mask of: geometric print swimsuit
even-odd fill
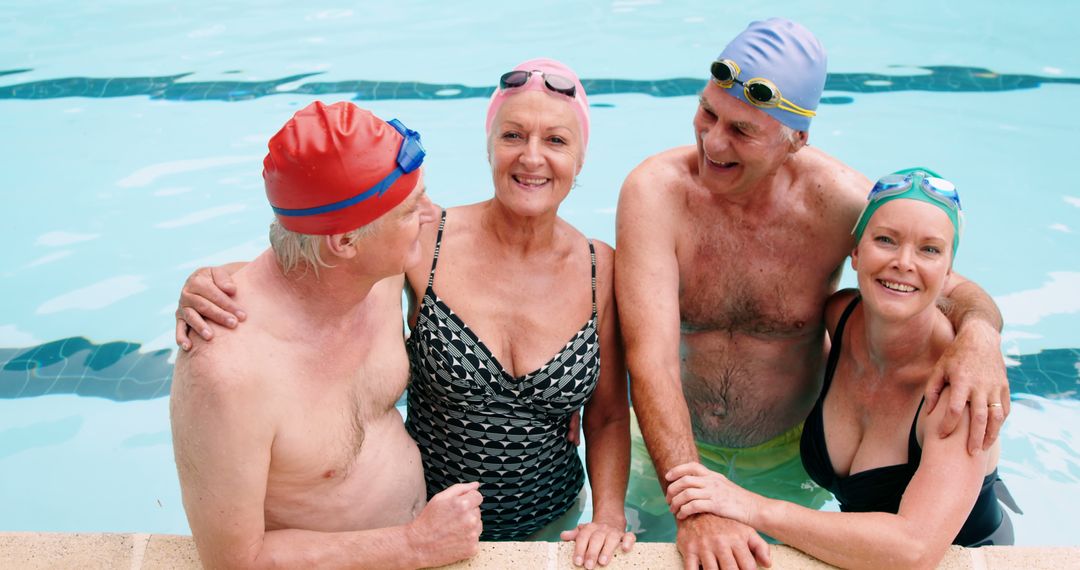
[[[479,481],[483,500],[481,507],[483,526],[482,540],[522,540],[558,517],[573,505],[584,483],[584,472],[575,446],[567,440],[569,416],[589,400],[599,379],[599,346],[597,329],[595,249],[589,241],[592,264],[592,316],[558,354],[537,370],[518,378],[510,375],[475,334],[434,292],[433,283],[447,213],[443,210],[431,271],[415,329],[406,344],[410,362],[406,428],[420,448],[429,498],[455,483]]]

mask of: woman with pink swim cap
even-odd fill
[[[414,297],[409,316],[413,331],[407,343],[412,369],[406,425],[421,449],[429,496],[459,481],[481,480],[484,541],[542,538],[564,528],[563,540],[576,540],[575,563],[607,563],[617,545],[629,550],[636,537],[625,531],[624,499],[629,467],[629,417],[624,366],[613,293],[613,249],[605,243],[589,239],[557,215],[583,164],[589,132],[588,105],[585,90],[575,73],[557,60],[533,59],[504,74],[491,99],[485,123],[495,197],[480,203],[446,210],[438,227],[422,238],[430,264],[407,272]],[[587,460],[593,500],[593,522],[574,527],[581,510],[584,471],[573,442],[571,415],[583,405]]]
[[[557,215],[582,166],[589,135],[588,101],[583,85],[572,70],[558,61],[534,58],[503,74],[489,104],[485,125],[495,195],[485,202],[443,210],[438,226],[425,226],[421,239],[425,261],[406,271],[410,295],[408,351],[411,369],[406,426],[421,450],[429,497],[457,482],[480,481],[483,540],[545,539],[560,531],[562,540],[575,540],[575,565],[607,564],[617,546],[629,551],[636,535],[625,531],[624,501],[629,469],[629,415],[626,375],[613,290],[613,248],[602,242],[590,239]],[[592,491],[593,521],[576,525],[583,509],[585,473],[576,449],[576,413],[583,405],[588,473]],[[193,294],[212,299],[221,294],[202,269],[187,283],[180,305]]]

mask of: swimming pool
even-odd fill
[[[944,5],[923,1],[858,9],[817,3],[761,2],[719,7],[715,3],[630,0],[512,4],[415,2],[323,3],[268,2],[232,7],[204,1],[174,4],[116,1],[64,8],[18,0],[0,6],[0,128],[4,134],[2,210],[6,215],[0,308],[0,530],[187,532],[172,456],[167,400],[172,344],[172,314],[181,280],[196,266],[252,257],[265,247],[270,212],[262,193],[261,162],[267,139],[295,111],[312,100],[356,99],[382,117],[398,117],[424,134],[429,193],[442,205],[480,201],[490,194],[482,125],[487,96],[498,75],[519,61],[542,54],[568,61],[587,82],[593,122],[588,161],[561,214],[588,234],[613,243],[615,203],[623,176],[642,159],[663,149],[693,141],[690,123],[709,60],[752,19],[782,14],[812,28],[829,51],[831,77],[809,141],[872,177],[909,165],[929,165],[959,183],[969,222],[957,269],[993,294],[1007,319],[1003,348],[1010,359],[1015,410],[1003,432],[1002,474],[1026,515],[1014,517],[1019,545],[1079,545],[1074,526],[1060,524],[1080,509],[1080,191],[1071,179],[1074,133],[1080,132],[1080,53],[1071,29],[1080,6],[1044,0],[997,7],[965,0]]]

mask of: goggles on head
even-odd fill
[[[388,189],[403,175],[413,172],[422,165],[426,152],[421,143],[420,134],[413,130],[409,129],[396,118],[387,123],[400,133],[403,137],[395,163],[395,169],[373,186],[352,197],[333,203],[310,208],[296,209],[288,209],[273,207],[273,211],[278,215],[293,216],[311,216],[339,210],[352,206],[374,196],[380,196]]]
[[[936,206],[946,213],[954,227],[953,256],[955,254],[963,228],[963,214],[958,191],[953,183],[923,169],[917,168],[902,171],[882,177],[875,184],[868,195],[867,202],[852,231],[857,241],[861,240],[864,231],[870,219],[879,207],[889,201],[900,198],[919,200]]]
[[[546,88],[551,91],[574,99],[576,93],[576,86],[573,80],[562,75],[545,73],[539,70],[525,71],[527,70],[515,70],[503,74],[500,79],[499,86],[503,90],[521,87],[527,84],[533,74],[540,74]]]
[[[958,192],[954,184],[942,178],[934,177],[922,171],[917,187],[928,197],[954,211],[961,211],[961,205]],[[888,197],[902,194],[913,187],[916,172],[905,174],[891,174],[879,179],[868,195],[868,204]]]
[[[770,80],[763,78],[754,78],[744,81],[739,79],[740,67],[734,61],[727,59],[718,59],[712,63],[711,74],[714,82],[719,86],[725,89],[730,89],[736,83],[743,86],[744,95],[747,101],[756,106],[767,108],[778,108],[801,116],[813,117],[817,114],[813,111],[805,109],[782,97],[779,88]]]

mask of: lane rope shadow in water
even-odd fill
[[[0,399],[12,399],[57,394],[70,394],[88,397],[98,397],[116,401],[143,400],[167,396],[170,390],[173,366],[169,361],[172,350],[166,349],[143,353],[139,352],[140,343],[112,342],[98,345],[82,337],[73,337],[26,348],[0,348]]]
[[[96,397],[117,401],[145,400],[169,396],[173,366],[169,361],[172,351],[168,349],[140,352],[141,344],[121,341],[96,344],[83,337],[73,337],[24,348],[0,348],[0,399],[13,399],[62,394]],[[1080,400],[1080,348],[1047,349],[1039,353],[1011,357],[1019,364],[1006,368],[1012,394],[1025,393],[1052,399]]]
[[[318,72],[298,74],[265,81],[186,81],[194,72],[148,77],[70,77],[40,80],[0,86],[0,99],[50,99],[70,97],[101,98],[140,96],[173,101],[244,101],[280,94],[325,95],[351,94],[356,101],[420,99],[424,100],[488,98],[495,86],[469,86],[458,84],[357,80],[326,82],[304,80],[322,73]],[[854,102],[852,97],[827,94],[833,92],[869,94],[903,91],[979,93],[1034,89],[1046,84],[1080,84],[1080,78],[998,73],[985,68],[962,66],[892,66],[900,70],[911,70],[915,72],[892,74],[870,73],[828,73],[822,104],[846,104]],[[672,78],[656,80],[604,79],[583,79],[582,83],[590,96],[633,93],[659,97],[695,96],[705,86],[705,80],[697,78]],[[0,70],[0,77],[29,73],[32,69]]]

